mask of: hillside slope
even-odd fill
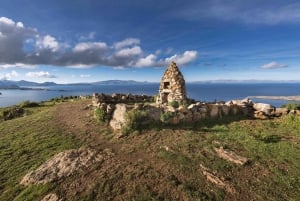
[[[86,106],[91,103],[89,99],[80,101],[59,103],[52,105],[30,108],[30,114],[24,117],[8,121],[0,122],[0,200],[40,200],[49,193],[54,193],[60,198],[67,200],[297,200],[300,196],[300,136],[299,131],[300,119],[292,117],[274,120],[255,120],[227,119],[212,121],[204,121],[193,127],[171,128],[167,126],[133,133],[125,138],[117,139],[107,126],[96,122],[93,117],[93,111]],[[24,186],[19,184],[23,176],[31,170],[35,170],[45,161],[60,152],[80,147],[84,147],[98,151],[109,150],[115,154],[110,159],[48,184]],[[244,165],[238,165],[219,157],[214,149],[220,147],[233,152],[250,160]],[[210,174],[205,174],[203,167],[207,169]],[[214,182],[211,178],[224,183]]]

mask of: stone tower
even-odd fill
[[[160,83],[159,92],[156,102],[160,105],[167,103],[169,103],[175,101],[179,103],[179,105],[185,104],[187,99],[186,94],[186,90],[185,81],[183,76],[176,64],[175,62],[171,62],[170,66],[168,68],[165,72]]]

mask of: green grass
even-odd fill
[[[19,184],[23,176],[30,170],[36,169],[42,163],[58,152],[68,149],[79,147],[81,145],[70,135],[65,135],[55,124],[52,120],[51,110],[52,108],[45,107],[33,110],[31,115],[3,122],[0,123],[0,184],[0,200],[14,200],[17,196],[17,200],[36,200],[40,199],[42,195],[50,189],[50,185],[40,186],[25,187]]]
[[[247,189],[256,196],[256,200],[297,200],[300,196],[300,161],[299,124],[300,118],[295,116],[288,116],[281,120],[267,120],[269,121],[254,120],[254,124],[242,122],[234,122],[227,124],[217,124],[211,127],[204,127],[205,129],[199,132],[187,132],[190,139],[189,143],[196,147],[201,147],[203,154],[195,154],[193,158],[196,162],[202,163],[206,166],[222,175],[228,175],[228,172],[237,172],[236,176],[239,176],[238,172],[242,169],[230,163],[221,159],[216,158],[212,147],[222,146],[250,159],[250,166],[245,168],[250,170],[253,168],[267,172],[267,177],[257,174],[257,179],[253,179],[250,185],[242,182],[236,186],[241,189]],[[199,139],[199,135],[203,135],[205,131],[205,137],[195,142],[195,139]],[[213,143],[218,141],[217,145]]]
[[[192,125],[174,126],[168,125],[159,127],[145,126],[138,123],[148,115],[142,113],[132,113],[130,129],[141,131],[136,135],[131,135],[127,138],[117,139],[110,139],[114,136],[106,125],[99,125],[98,134],[111,143],[117,143],[120,149],[119,154],[129,158],[131,162],[123,162],[118,164],[118,160],[108,166],[94,179],[95,185],[88,191],[76,193],[74,200],[104,200],[125,197],[126,200],[174,200],[176,195],[185,200],[292,200],[298,200],[300,196],[300,117],[289,115],[281,119],[267,120],[246,120],[240,117],[227,117],[222,119],[204,120]],[[86,144],[73,136],[70,132],[61,130],[59,123],[54,119],[53,112],[56,106],[51,103],[42,103],[35,107],[25,107],[26,116],[7,121],[0,121],[0,200],[39,200],[49,192],[58,192],[58,196],[64,196],[64,192],[59,190],[60,185],[65,182],[42,185],[35,185],[27,187],[18,184],[28,171],[35,169],[45,161],[55,154],[67,149],[76,148]],[[228,192],[207,181],[199,167],[201,163],[226,181],[233,188],[242,194],[231,198]],[[249,163],[244,166],[236,165],[216,156],[214,148],[221,146],[249,159]],[[161,147],[169,147],[169,152]],[[144,162],[137,162],[140,158]],[[155,189],[156,184],[161,186]],[[74,176],[68,180],[76,179]]]

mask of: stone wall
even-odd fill
[[[105,119],[114,130],[120,130],[127,124],[125,116],[128,112],[133,110],[142,111],[147,113],[147,121],[165,124],[172,124],[174,125],[182,123],[191,123],[193,124],[199,122],[204,119],[211,119],[222,118],[228,116],[233,116],[240,115],[251,118],[266,119],[284,116],[290,113],[300,115],[300,111],[290,111],[285,108],[276,108],[268,104],[262,103],[253,103],[250,99],[240,100],[234,100],[226,102],[214,103],[206,103],[198,102],[188,105],[182,105],[175,107],[168,105],[163,107],[151,101],[154,97],[147,96],[116,94],[110,95],[98,94],[94,94],[93,99],[93,105],[105,112]]]
[[[111,94],[106,94],[100,93],[102,94],[94,93],[92,99],[93,106],[99,106],[104,103],[107,104],[126,103],[137,103],[150,102],[154,102],[154,98],[153,96],[143,95],[123,94],[116,93],[109,95]]]

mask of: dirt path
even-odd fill
[[[116,155],[118,159],[125,160],[132,162],[137,160],[141,157],[145,157],[146,153],[141,153],[127,154],[121,151],[122,145],[116,141],[109,140],[112,136],[103,135],[103,132],[112,133],[113,131],[108,128],[97,123],[93,117],[93,108],[86,107],[92,102],[89,100],[82,100],[82,101],[62,103],[57,106],[55,112],[55,118],[60,127],[65,131],[70,132],[74,135],[79,139],[86,141],[89,146],[95,149],[111,149]]]
[[[120,197],[129,196],[125,186],[132,185],[151,186],[161,188],[165,186],[164,182],[159,182],[159,178],[164,178],[164,174],[158,166],[152,165],[156,160],[153,155],[150,154],[141,149],[130,151],[126,151],[126,149],[130,150],[130,147],[135,145],[125,141],[120,142],[111,139],[112,136],[103,135],[103,131],[112,133],[107,127],[97,124],[93,118],[93,111],[86,106],[90,104],[90,99],[81,101],[62,103],[56,106],[54,113],[54,117],[57,124],[65,133],[73,135],[80,140],[84,140],[89,147],[97,150],[110,149],[115,154],[113,158],[102,164],[101,167],[97,167],[92,168],[87,172],[76,175],[77,176],[68,178],[60,184],[59,193],[60,194],[65,196],[67,200],[72,199],[78,194],[82,194],[90,192],[93,189],[102,185],[107,186],[102,188],[114,187],[119,192],[108,192],[111,194],[111,198],[106,198],[106,200],[124,200]],[[146,179],[150,175],[143,176],[145,168],[155,174],[158,178]],[[140,175],[139,178],[132,178],[128,179],[123,177],[124,174],[133,175]],[[104,184],[98,180],[102,178],[106,180]]]

